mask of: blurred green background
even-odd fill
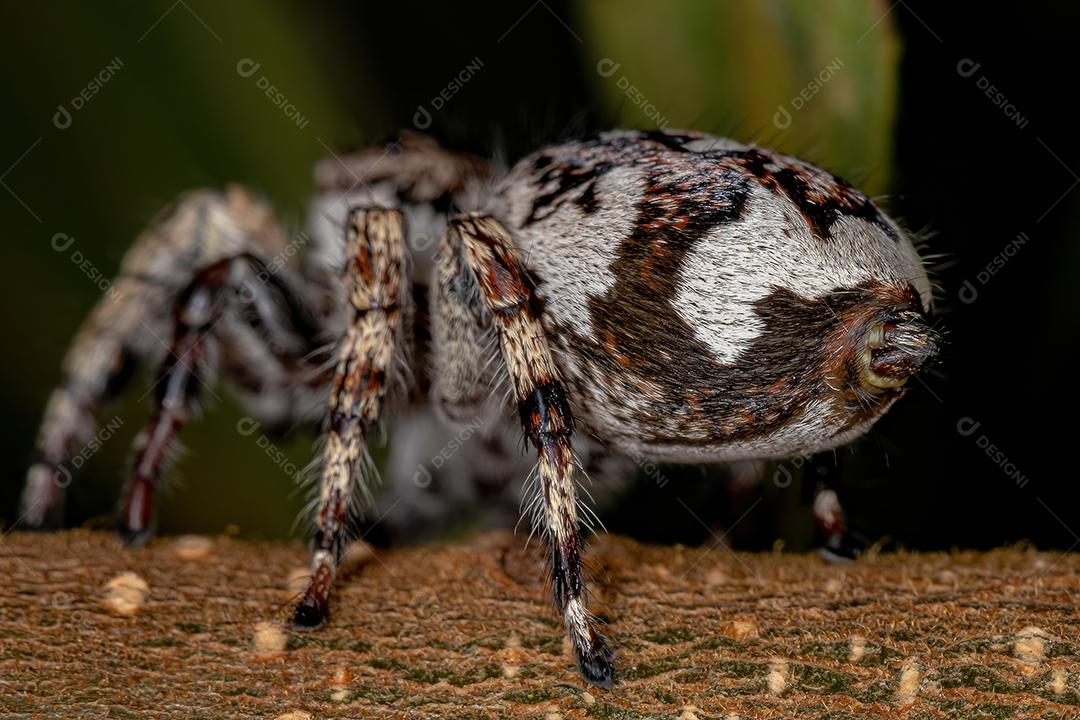
[[[823,165],[874,195],[892,194],[887,206],[914,227],[941,230],[934,247],[952,258],[942,276],[946,310],[957,305],[955,291],[1024,227],[1040,239],[974,306],[946,319],[954,340],[943,376],[916,390],[844,464],[847,503],[865,534],[919,546],[996,544],[1027,537],[1066,548],[1077,523],[1076,490],[1054,480],[1061,474],[1053,435],[1016,420],[1039,414],[1048,398],[1038,384],[1070,369],[1050,348],[1076,324],[1072,295],[1060,296],[1075,260],[1076,201],[1067,194],[1050,216],[1034,219],[1069,186],[1075,139],[1046,108],[1047,89],[1065,83],[1076,66],[1038,53],[1059,52],[1046,34],[1075,25],[1074,11],[1049,5],[1033,14],[1006,9],[843,0],[510,2],[495,4],[228,2],[154,0],[94,5],[70,2],[0,8],[0,31],[6,56],[1,209],[8,238],[0,278],[9,351],[0,355],[7,430],[2,434],[0,516],[10,525],[42,410],[69,338],[101,292],[69,256],[75,251],[105,276],[112,276],[131,240],[159,208],[186,189],[237,181],[265,193],[294,227],[300,225],[313,162],[326,153],[394,135],[476,59],[481,68],[433,114],[429,132],[450,147],[512,159],[547,141],[611,126],[695,128],[779,148]],[[235,432],[239,409],[227,399],[182,433],[188,454],[160,508],[161,531],[219,532],[230,523],[251,536],[286,536],[302,504],[291,478],[254,443]],[[69,525],[111,516],[129,457],[129,443],[150,412],[135,392],[103,417],[121,417],[123,426],[78,476],[67,497]],[[985,421],[985,429],[1039,485],[1018,489],[954,424],[968,415]],[[1039,126],[1019,130],[955,63],[974,56]],[[766,487],[774,513],[761,514],[757,540],[789,536],[792,500]],[[313,438],[300,434],[278,443],[297,467],[308,462]],[[71,249],[57,253],[50,244],[57,232],[76,238]],[[990,41],[996,28],[1017,42],[1008,48]],[[284,102],[266,96],[259,79],[274,85]],[[1027,157],[1029,179],[1018,182],[1019,156]],[[66,128],[53,121],[61,105],[71,113]],[[259,68],[248,78],[237,69],[254,61]],[[1016,297],[1040,309],[1019,312]],[[680,478],[689,494],[698,475]],[[1039,505],[1057,508],[1057,524]]]

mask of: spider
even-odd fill
[[[545,545],[551,590],[582,676],[589,683],[610,687],[616,675],[611,647],[589,609],[582,569],[582,507],[577,486],[581,462],[574,445],[667,462],[698,463],[812,455],[842,445],[864,433],[903,393],[904,383],[935,355],[938,339],[927,320],[932,292],[919,255],[903,231],[859,191],[813,165],[767,150],[691,131],[616,131],[542,148],[508,168],[446,150],[421,135],[319,162],[303,253],[296,253],[270,206],[240,186],[186,195],[135,242],[110,293],[86,320],[66,357],[63,380],[48,404],[23,498],[23,516],[29,525],[43,525],[60,508],[65,463],[93,430],[95,414],[141,363],[159,365],[154,414],[138,438],[118,521],[128,542],[140,543],[151,533],[152,498],[179,430],[190,418],[203,388],[220,376],[268,428],[322,419],[325,436],[307,586],[294,607],[295,626],[312,629],[325,621],[336,566],[377,477],[366,443],[421,395],[446,424],[460,426],[483,414],[493,386],[498,425],[507,426],[512,408],[534,453],[532,516]],[[839,505],[828,487],[814,505],[833,537],[843,529]]]

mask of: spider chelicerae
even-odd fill
[[[534,451],[532,520],[546,544],[551,589],[582,675],[588,682],[608,687],[614,680],[614,655],[588,607],[582,560],[578,443],[635,458],[692,463],[813,455],[859,437],[903,392],[904,382],[935,354],[937,339],[926,320],[932,291],[918,254],[904,232],[860,192],[812,165],[766,150],[690,131],[617,131],[543,148],[508,168],[444,149],[420,135],[321,162],[301,253],[267,204],[240,186],[186,195],[137,240],[111,290],[82,326],[64,363],[64,378],[48,404],[23,499],[23,517],[29,525],[44,525],[60,508],[67,460],[94,431],[96,414],[141,363],[159,366],[152,419],[136,440],[135,459],[118,518],[127,541],[138,544],[150,534],[154,491],[180,428],[190,419],[201,392],[219,377],[263,426],[284,428],[306,420],[324,427],[309,580],[295,607],[295,625],[312,628],[325,621],[336,567],[377,478],[366,444],[400,410],[423,399],[451,428],[478,417],[493,397],[501,424],[519,423]],[[825,482],[814,507],[834,546],[844,530],[835,494]]]

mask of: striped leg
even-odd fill
[[[126,543],[133,546],[143,545],[150,536],[154,489],[159,481],[177,433],[190,420],[198,400],[200,383],[209,381],[207,374],[213,371],[213,330],[224,309],[233,260],[223,260],[199,272],[192,284],[183,294],[175,309],[175,330],[169,353],[162,365],[156,386],[155,410],[148,427],[136,438],[136,457],[120,511],[119,524]]]
[[[404,333],[408,296],[403,219],[398,211],[354,209],[348,218],[346,248],[346,278],[351,319],[338,348],[337,365],[330,401],[328,427],[309,583],[294,611],[294,624],[299,628],[315,628],[327,618],[330,588],[348,537],[350,517],[354,514],[356,496],[365,501],[370,501],[370,487],[375,471],[365,444],[382,415],[392,372],[405,343]]]
[[[586,609],[587,592],[581,569],[578,511],[571,440],[573,421],[565,389],[540,322],[540,305],[534,286],[509,235],[494,218],[460,216],[451,221],[442,263],[456,258],[480,292],[480,298],[497,331],[503,360],[513,385],[524,430],[537,451],[537,469],[543,501],[541,521],[549,549],[551,581],[556,607],[562,615],[582,677],[588,682],[606,687],[614,684],[613,656],[604,637],[599,633],[597,620]]]

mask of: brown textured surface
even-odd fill
[[[520,553],[521,539],[493,533],[459,544],[381,554],[339,584],[331,624],[311,634],[288,633],[287,650],[261,653],[253,644],[256,622],[285,620],[288,601],[287,576],[304,562],[300,544],[262,544],[217,538],[211,555],[182,559],[175,539],[156,540],[148,549],[125,552],[111,535],[78,531],[49,535],[9,534],[0,546],[0,717],[275,717],[288,712],[308,712],[313,717],[489,718],[493,717],[632,718],[1080,718],[1080,631],[1075,610],[1080,599],[1080,557],[1017,551],[870,557],[848,567],[829,567],[813,556],[735,555],[723,549],[652,548],[610,536],[592,543],[594,606],[607,620],[619,651],[620,682],[613,691],[585,690],[577,678],[532,558]],[[105,607],[106,582],[127,570],[148,583],[149,597],[133,616],[121,616]],[[852,659],[853,635],[866,639],[862,658]]]

